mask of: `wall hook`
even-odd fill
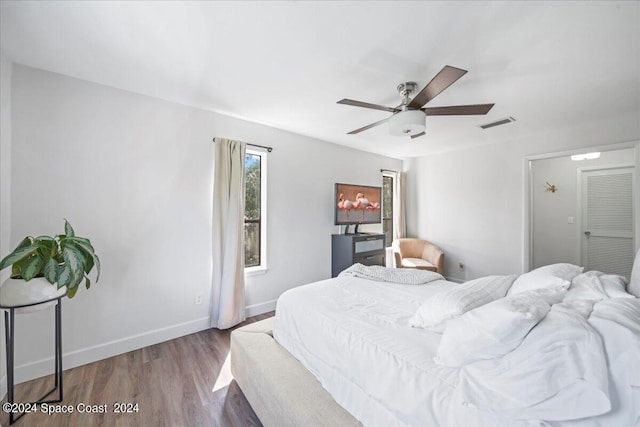
[[[548,192],[556,193],[555,192],[559,189],[556,186],[556,185],[551,184],[548,182],[546,182],[547,187],[546,190]]]

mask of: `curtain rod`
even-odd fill
[[[267,152],[272,152],[273,148],[268,146],[259,145],[257,144],[247,143],[245,144],[251,146],[256,147],[263,148],[267,150]]]
[[[247,143],[245,144],[251,146],[255,147],[262,148],[267,150],[267,152],[272,152],[273,150],[273,148],[272,147],[255,144],[249,143]],[[215,142],[215,138],[213,138],[214,143]]]
[[[398,171],[394,170],[384,169],[380,169],[380,172],[391,172],[398,173]]]

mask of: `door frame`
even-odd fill
[[[533,192],[532,161],[560,157],[568,156],[581,153],[598,151],[602,152],[633,148],[635,153],[634,166],[636,167],[635,182],[635,188],[640,190],[640,139],[626,142],[604,145],[592,146],[542,154],[528,155],[524,155],[522,164],[523,178],[523,204],[524,208],[523,229],[523,245],[522,260],[523,272],[528,272],[533,264]],[[635,249],[637,252],[640,248],[640,215],[636,215],[635,228]],[[634,205],[636,213],[640,213],[640,195],[634,194]]]
[[[622,163],[617,165],[607,165],[577,168],[577,203],[576,210],[577,214],[576,229],[577,237],[576,241],[577,249],[582,266],[585,266],[584,251],[584,239],[583,232],[584,216],[583,193],[583,181],[585,172],[604,171],[618,169],[631,169],[632,177],[632,218],[637,219],[632,224],[632,240],[634,249],[637,248],[637,229],[639,225],[637,215],[637,194],[636,168],[634,163]]]

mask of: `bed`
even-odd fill
[[[640,300],[627,292],[626,284],[621,277],[592,272],[583,273],[579,267],[561,264],[519,276],[491,276],[461,285],[446,281],[436,273],[420,272],[426,284],[394,277],[393,269],[358,267],[338,277],[295,288],[284,293],[278,301],[275,317],[234,331],[231,338],[231,363],[233,375],[264,426],[359,426],[635,426],[640,416]]]

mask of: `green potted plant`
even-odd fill
[[[92,284],[88,274],[95,267],[97,272],[96,283],[100,274],[100,262],[89,239],[76,236],[72,226],[65,219],[65,233],[53,237],[47,236],[27,237],[8,255],[0,261],[0,271],[12,264],[12,272],[9,280],[20,280],[24,282],[29,282],[35,279],[53,285],[57,285],[58,290],[66,286],[67,290],[67,297],[72,298],[76,293],[83,279],[88,290]]]

